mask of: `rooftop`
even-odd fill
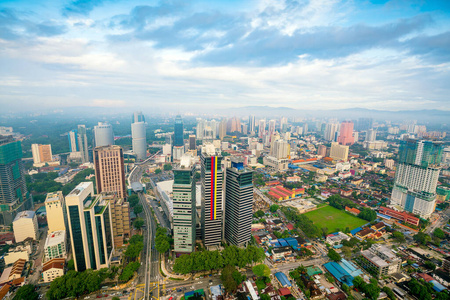
[[[93,182],[82,182],[76,186],[69,194],[70,195],[78,195],[83,191],[89,187],[92,183]]]
[[[45,244],[45,248],[60,244],[61,243],[65,241],[66,236],[66,232],[63,230],[59,231],[56,231],[48,234]]]
[[[33,211],[23,211],[19,213],[18,213],[15,218],[13,222],[14,222],[20,219],[26,219],[24,218],[31,219],[35,216],[35,212]]]

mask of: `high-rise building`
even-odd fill
[[[263,138],[264,134],[265,136],[266,130],[265,132],[266,123],[265,119],[261,119],[260,121],[259,119],[258,130],[258,134],[259,138]]]
[[[286,117],[282,117],[280,120],[280,132],[281,132],[285,133],[287,130],[288,125],[287,120],[287,118]]]
[[[98,122],[98,125],[94,127],[95,147],[100,147],[113,145],[114,143],[114,137],[113,130],[111,124],[106,123],[102,122]]]
[[[327,123],[326,125],[324,139],[328,141],[333,141],[335,140],[335,136],[339,125],[335,123]]]
[[[338,138],[338,142],[342,145],[350,145],[354,144],[353,131],[354,124],[350,121],[345,121],[341,123],[340,130],[340,134]]]
[[[366,134],[366,136],[365,141],[368,142],[372,142],[376,141],[376,137],[377,131],[374,129],[369,129]]]
[[[227,132],[230,133],[237,132],[241,132],[241,128],[240,119],[236,117],[232,117],[234,118],[229,119],[227,125]]]
[[[78,139],[78,132],[75,128],[75,130],[72,130],[68,133],[69,145],[70,152],[79,152]]]
[[[184,148],[184,140],[183,136],[184,134],[183,123],[182,119],[180,115],[177,115],[175,119],[174,132],[174,136],[173,145],[176,146],[183,146]]]
[[[124,167],[123,149],[119,146],[113,145],[112,146],[96,147],[94,150],[94,162],[96,183],[97,193],[99,194],[103,192],[116,192],[119,198],[126,198],[125,172]]]
[[[53,161],[52,160],[52,154],[51,145],[49,144],[45,145],[37,144],[33,144],[31,145],[33,160],[34,164],[40,164]]]
[[[178,254],[194,252],[195,248],[196,232],[196,186],[194,177],[195,171],[190,156],[182,156],[179,167],[174,169],[173,198],[173,222],[174,244],[174,251]]]
[[[223,140],[226,135],[227,129],[227,121],[228,120],[224,119],[220,122],[219,127],[219,139],[222,140]]]
[[[436,142],[411,139],[400,143],[399,156],[391,198],[391,205],[396,205],[401,207],[405,210],[421,216],[427,218],[433,213],[436,203],[436,190],[440,169],[440,165],[442,158],[442,143]]]
[[[224,173],[222,169],[222,156],[220,156],[220,152],[215,148],[213,144],[208,144],[202,147],[201,164],[202,199],[202,222],[203,226],[202,231],[204,246],[211,246],[220,245],[222,237],[223,209],[222,205],[223,197],[223,187]]]
[[[231,163],[231,167],[226,169],[226,185],[225,208],[225,238],[227,242],[239,246],[245,245],[250,241],[251,237],[252,208],[253,196],[253,185],[252,181],[253,175],[253,171],[244,167],[243,160],[232,159]]]
[[[27,189],[24,174],[24,168],[22,160],[22,149],[20,141],[15,141],[11,135],[7,136],[0,136],[0,225],[4,226],[8,226],[12,223],[17,212],[32,208],[32,198]]]
[[[81,156],[82,161],[83,163],[88,162],[89,162],[89,156],[87,138],[86,129],[85,125],[78,125],[77,136],[78,134],[78,145]]]
[[[349,146],[340,145],[339,143],[335,142],[331,143],[330,157],[336,160],[341,160],[346,161],[348,160]]]
[[[276,127],[276,120],[270,120],[268,126],[268,134],[270,137],[275,133]]]
[[[199,119],[197,125],[196,129],[196,133],[197,139],[202,140],[203,138],[204,129],[205,125],[205,121],[200,119],[200,121]]]
[[[319,145],[318,147],[317,154],[323,157],[326,157],[327,151],[327,147],[324,145]]]
[[[125,201],[125,199],[118,197],[116,193],[102,193],[102,198],[110,202],[111,216],[112,225],[113,233],[113,238],[114,248],[123,246],[124,240],[130,237],[131,233],[130,226],[130,221],[129,202]]]
[[[358,124],[357,129],[359,131],[365,131],[371,129],[373,125],[373,119],[371,118],[359,118],[358,121],[357,126]]]
[[[278,159],[282,159],[289,158],[290,154],[290,146],[288,142],[284,140],[280,139],[278,139],[274,141],[272,146],[271,147],[271,156],[272,156]]]
[[[109,268],[114,247],[113,240],[113,234],[110,205],[109,201],[104,199],[101,195],[94,195],[93,182],[82,182],[71,191],[66,197],[66,208],[68,215],[68,230],[71,241],[72,254],[74,260],[75,270],[79,272],[89,269]]]
[[[133,151],[136,155],[137,160],[140,161],[145,160],[147,156],[146,128],[145,118],[141,112],[135,112],[132,117],[131,129],[132,133],[132,147]]]
[[[172,150],[172,160],[175,161],[180,161],[181,157],[184,155],[185,151],[185,147],[183,146],[174,146]]]
[[[248,129],[250,134],[254,134],[256,131],[256,121],[255,116],[251,115],[249,117],[249,125]]]
[[[195,135],[189,135],[189,150],[196,150],[196,139]]]
[[[48,193],[46,197],[45,204],[48,226],[48,232],[50,233],[56,231],[66,230],[67,222],[67,217],[65,205],[65,200],[62,191],[52,193]]]

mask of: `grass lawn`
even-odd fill
[[[330,234],[339,230],[337,229],[344,230],[347,226],[351,230],[356,228],[369,222],[364,220],[363,220],[344,211],[339,210],[333,207],[328,205],[306,213],[304,215],[308,217],[314,224],[320,228],[327,227]]]

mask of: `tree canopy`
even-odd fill
[[[336,262],[342,261],[340,260],[342,259],[341,256],[333,249],[329,249],[328,254],[327,254],[330,259]]]
[[[269,267],[267,265],[263,264],[260,264],[253,267],[252,270],[255,275],[259,277],[269,277],[271,272]]]
[[[26,284],[18,289],[13,299],[14,300],[37,300],[39,296],[36,292],[35,289],[34,285],[30,284]]]
[[[160,227],[158,227],[156,231],[155,243],[155,247],[156,249],[159,253],[163,253],[167,252],[170,248],[170,239],[167,234],[167,232],[164,228]]]
[[[358,215],[359,218],[366,220],[370,222],[374,221],[377,217],[377,215],[375,211],[369,208],[363,208],[359,214]]]

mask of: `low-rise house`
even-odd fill
[[[65,259],[63,258],[55,258],[48,261],[43,265],[42,273],[44,282],[47,283],[51,282],[56,278],[60,277],[64,275],[64,271]]]
[[[274,261],[279,260],[285,258],[290,255],[292,255],[292,249],[290,246],[286,246],[284,247],[279,247],[272,249],[272,256]]]
[[[348,212],[356,216],[360,213],[360,210],[359,210],[355,208],[351,208],[346,206],[345,209]]]
[[[347,241],[350,240],[350,236],[347,235],[347,234],[340,232],[336,232],[338,233],[329,234],[326,238],[326,243],[327,243],[331,245],[338,245],[342,243],[342,241],[347,240]]]
[[[355,236],[360,239],[363,240],[367,239],[372,238],[375,232],[375,231],[369,228],[365,228],[357,233],[356,234]]]

